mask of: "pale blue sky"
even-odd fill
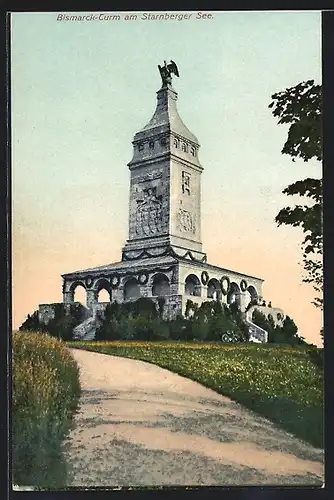
[[[202,234],[204,247],[212,263],[234,268],[233,252],[244,253],[242,272],[260,274],[266,281],[272,277],[258,261],[273,258],[275,268],[291,265],[300,283],[301,268],[297,271],[302,233],[296,228],[277,228],[273,220],[281,207],[294,202],[280,192],[286,185],[301,178],[321,175],[321,164],[296,162],[280,154],[288,129],[279,125],[268,107],[273,93],[308,79],[321,80],[321,12],[213,12],[213,20],[192,20],[176,21],[99,21],[73,22],[57,21],[57,13],[16,13],[12,15],[12,55],[13,201],[14,245],[23,245],[26,255],[26,278],[32,268],[31,259],[50,258],[52,240],[60,242],[59,251],[54,250],[53,259],[62,258],[60,248],[72,255],[76,251],[95,257],[73,263],[74,267],[62,269],[67,272],[93,264],[101,265],[118,258],[127,233],[129,172],[126,164],[132,159],[132,136],[148,122],[154,112],[160,81],[157,65],[173,58],[179,67],[180,79],[174,78],[174,86],[179,95],[178,109],[185,124],[199,139],[201,146],[199,157],[204,168],[202,190]],[[299,297],[296,291],[290,301],[292,318]],[[212,262],[210,253],[223,255],[225,260]],[[313,314],[309,301],[305,299],[305,310]],[[84,245],[81,238],[85,231],[90,233]],[[106,247],[110,248],[110,258],[105,263]],[[50,302],[53,297],[37,298],[42,302]],[[17,277],[16,287],[19,294],[21,279]],[[39,278],[45,276],[44,268]]]

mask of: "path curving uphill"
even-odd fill
[[[80,409],[76,416],[76,426],[63,447],[71,470],[68,486],[105,487],[129,486],[220,485],[320,485],[324,482],[323,451],[314,448],[276,427],[270,422],[231,400],[197,383],[154,365],[145,362],[74,349],[69,349],[80,367],[80,377],[83,390]]]

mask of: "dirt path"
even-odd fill
[[[68,486],[142,486],[165,485],[321,485],[323,481],[323,452],[302,442],[236,403],[197,383],[145,362],[71,349],[72,354],[79,364],[83,393],[79,412],[76,416],[76,426],[65,446],[65,452],[72,471]]]

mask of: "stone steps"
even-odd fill
[[[95,314],[93,316],[88,318],[78,325],[73,329],[73,339],[78,340],[88,340],[86,341],[93,340],[95,337],[96,332],[98,325],[98,321]]]
[[[257,342],[266,343],[268,342],[268,332],[252,322],[250,320],[246,319],[246,323],[249,329],[250,338],[249,340],[253,342]]]

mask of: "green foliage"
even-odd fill
[[[278,124],[291,124],[289,128],[288,136],[281,153],[290,155],[293,159],[299,157],[306,161],[315,158],[320,161],[322,160],[322,89],[320,85],[315,85],[314,80],[310,80],[302,82],[295,86],[272,95],[273,102],[268,106],[273,109],[273,116],[278,117]]]
[[[273,111],[273,115],[279,118],[278,124],[290,124],[288,136],[281,153],[291,155],[293,162],[297,158],[302,158],[305,162],[314,159],[322,161],[322,89],[320,85],[315,85],[313,80],[309,80],[271,96],[273,100],[269,106]],[[323,305],[322,293],[323,289],[323,265],[322,261],[323,249],[322,224],[322,179],[307,178],[292,184],[283,190],[284,195],[297,195],[307,198],[308,204],[283,208],[274,219],[279,226],[283,224],[300,227],[305,235],[302,245],[304,269],[306,273],[303,281],[311,284],[318,295],[312,303],[321,309]]]
[[[165,299],[164,297],[160,296],[158,298],[158,309],[160,317],[162,317],[166,300]]]
[[[313,363],[321,369],[325,368],[324,367],[324,349],[322,348],[317,348],[316,346],[312,345],[310,347],[309,345],[307,352],[312,363]]]
[[[255,309],[252,314],[252,322],[268,332],[268,338],[270,338],[270,334],[272,329],[272,325],[271,324],[263,313],[257,309]]]
[[[35,331],[40,329],[40,327],[38,311],[35,311],[32,315],[28,314],[27,318],[22,324],[19,328],[20,331]]]
[[[302,337],[298,336],[298,329],[294,321],[288,316],[286,316],[282,327],[278,326],[275,326],[275,322],[270,314],[268,318],[260,311],[255,309],[252,315],[252,320],[254,323],[268,332],[268,343],[281,343],[293,345],[298,345],[307,344]]]
[[[217,341],[221,341],[222,335],[228,333],[230,337],[239,341],[249,340],[248,326],[244,323],[241,312],[236,304],[232,304],[228,306],[217,301],[207,301],[198,306],[198,304],[193,304],[191,300],[187,300],[185,317],[189,316],[189,311],[193,312],[192,316],[186,321],[186,332],[187,338],[191,339]]]
[[[155,303],[151,299],[144,297],[140,297],[135,301],[122,304],[121,307],[128,311],[129,315],[135,318],[139,317],[143,317],[152,319],[158,317],[158,312]]]
[[[162,343],[142,342],[115,342],[109,343],[79,342],[73,345],[87,350],[147,361],[153,363],[196,381],[248,407],[259,414],[269,419],[286,430],[318,447],[323,447],[323,370],[310,360],[307,346],[286,346],[271,344],[262,345],[241,343],[231,345],[217,344],[169,342]]]
[[[96,340],[160,340],[170,338],[174,340],[200,340],[221,341],[223,333],[230,332],[237,341],[243,341],[248,339],[248,329],[243,320],[240,310],[235,307],[229,307],[214,301],[207,301],[199,305],[189,300],[187,301],[185,318],[179,317],[174,320],[163,320],[162,315],[162,301],[158,307],[158,311],[154,302],[146,298],[134,302],[121,304],[113,303],[108,305],[105,311],[105,316],[96,334]]]
[[[185,318],[188,319],[191,315],[195,314],[198,309],[198,304],[193,302],[192,300],[188,299],[186,303],[185,314]]]
[[[179,316],[174,320],[169,320],[165,322],[167,326],[169,329],[170,339],[175,340],[180,340],[182,339],[187,340],[187,335],[186,328],[187,320],[182,317],[183,316]]]
[[[12,439],[13,483],[27,485],[54,486],[60,485],[65,481],[66,469],[61,450],[62,441],[67,435],[71,427],[73,415],[77,409],[80,394],[79,371],[76,363],[63,343],[47,335],[31,332],[13,332],[13,351],[12,364],[13,368],[12,387]]]
[[[38,311],[35,311],[31,317],[28,313],[27,319],[22,324],[19,329],[21,331],[30,331],[46,333],[54,337],[64,340],[72,340],[73,329],[82,322],[82,305],[75,303],[70,305],[70,309],[68,313],[65,312],[65,307],[63,303],[56,303],[52,305],[54,306],[55,316],[48,324],[40,323],[39,318]]]
[[[199,315],[189,319],[186,325],[187,331],[187,335],[188,339],[197,340],[203,341],[207,339],[209,334],[209,325],[203,316]]]
[[[119,304],[115,301],[106,307],[104,318],[100,327],[97,331],[95,336],[96,340],[115,340],[119,339],[124,340],[159,340],[169,338],[169,328],[168,323],[162,319],[162,312],[164,301],[160,301],[158,305],[159,310],[158,312],[154,302],[147,298],[140,298],[136,301]]]

